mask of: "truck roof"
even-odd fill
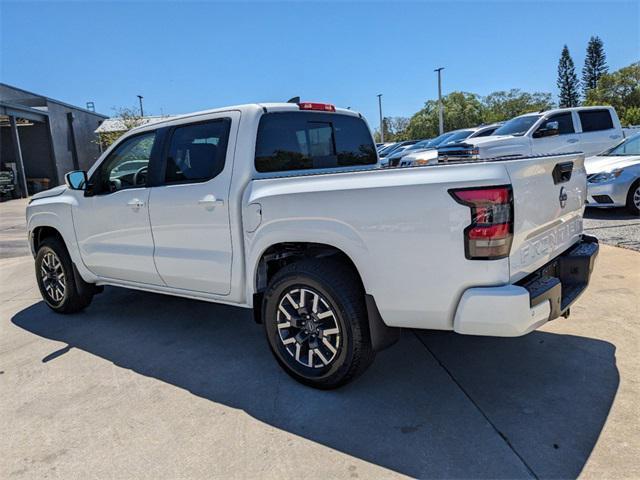
[[[520,117],[536,115],[546,115],[565,112],[579,111],[596,110],[600,110],[605,109],[612,110],[613,108],[612,106],[586,106],[576,107],[556,108],[542,111],[538,111],[530,112],[520,115]]]
[[[197,116],[206,115],[233,110],[243,112],[256,111],[261,110],[266,113],[270,112],[301,111],[298,103],[278,102],[270,103],[256,103],[236,105],[198,111],[180,115],[173,116],[154,122],[138,126],[129,131],[143,130],[150,127],[157,128],[166,123],[173,123],[184,119],[188,119]],[[361,114],[353,110],[335,107],[335,112],[324,112],[320,110],[311,110],[315,112],[326,113],[335,113],[361,117]],[[307,102],[299,102],[302,104]]]

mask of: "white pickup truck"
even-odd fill
[[[71,313],[85,308],[106,284],[252,308],[257,321],[264,324],[267,340],[278,362],[297,380],[319,388],[334,388],[352,379],[370,364],[376,352],[397,340],[400,327],[449,330],[472,335],[519,336],[569,311],[569,307],[587,285],[598,249],[597,240],[582,234],[582,216],[587,193],[583,155],[562,155],[480,163],[472,162],[403,169],[381,169],[370,130],[360,114],[317,102],[243,105],[196,113],[136,128],[112,145],[88,172],[76,171],[66,175],[66,185],[35,195],[27,208],[28,236],[35,259],[36,278],[44,301],[56,312]]]
[[[417,165],[464,159],[468,160],[520,156],[543,155],[573,152],[582,152],[587,157],[597,154],[620,142],[625,136],[614,107],[590,107],[562,108],[539,112],[530,113],[513,118],[494,131],[491,136],[467,139],[454,144],[450,142],[434,151],[415,155],[410,158],[405,158],[405,163]]]

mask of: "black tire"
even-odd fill
[[[342,262],[325,258],[304,260],[288,265],[276,273],[268,286],[263,299],[263,320],[268,341],[274,356],[286,372],[299,382],[320,389],[332,389],[344,385],[365,371],[375,357],[371,344],[364,290],[356,273]],[[298,311],[286,300],[287,294],[297,297]],[[282,305],[295,320],[287,321],[281,309]],[[298,328],[292,326],[291,322],[298,323]],[[286,323],[290,324],[289,328],[281,328]],[[297,340],[306,336],[306,340]]]
[[[55,312],[67,314],[81,311],[91,303],[95,287],[82,279],[75,268],[64,243],[60,238],[50,237],[43,240],[38,249],[35,260],[35,266],[36,278],[40,292],[46,304]],[[54,262],[54,258],[58,263]]]
[[[639,216],[640,214],[640,209],[637,203],[637,198],[640,198],[640,180],[637,180],[630,188],[627,196],[626,207],[629,212],[634,215]]]

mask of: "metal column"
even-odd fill
[[[26,198],[28,195],[28,190],[20,142],[19,134],[15,117],[13,116],[9,116],[11,134],[18,173],[18,179],[17,183],[21,194],[21,198]]]

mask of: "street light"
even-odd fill
[[[140,111],[140,116],[143,117],[144,117],[143,109],[143,105],[142,101],[143,97],[142,95],[137,95],[138,99],[139,99]]]
[[[439,119],[439,133],[441,136],[444,132],[443,106],[442,101],[441,78],[441,72],[445,67],[440,67],[434,70],[434,72],[437,72],[438,78],[438,97]]]
[[[378,94],[377,96],[379,101],[379,107],[380,127],[380,139],[381,143],[384,143],[384,133],[383,122],[382,105],[381,100],[382,94]]]

